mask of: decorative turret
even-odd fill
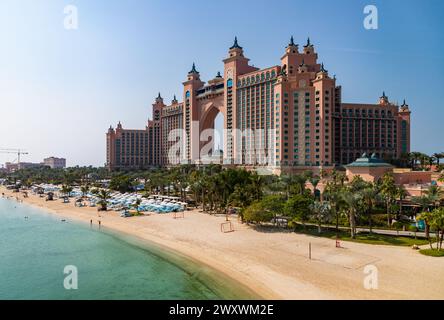
[[[195,80],[199,80],[200,82],[200,75],[196,68],[195,63],[193,62],[191,70],[188,72],[187,81]]]
[[[296,47],[296,49],[298,45],[294,43],[294,39],[292,35],[290,41],[290,42],[287,47],[287,48],[292,47]]]
[[[116,129],[118,130],[122,130],[122,125],[120,121],[119,121]]]
[[[234,43],[229,49],[229,57],[234,57],[239,56],[243,57],[243,49],[238,43],[237,37],[235,37]]]
[[[193,62],[192,68],[189,72],[189,74],[199,74],[199,73],[196,69],[195,63]]]
[[[110,134],[114,133],[114,128],[112,126],[111,124],[108,130],[109,135]]]
[[[178,102],[177,97],[176,99],[176,95],[174,95],[174,97],[171,103],[173,104],[177,104]]]
[[[157,97],[155,101],[157,102],[155,103],[163,103],[163,98],[161,96],[160,92],[159,92]]]
[[[403,101],[403,103],[400,108],[400,112],[410,112],[409,107],[408,103],[407,105],[405,98]]]
[[[324,65],[322,62],[320,72],[328,73],[328,69],[327,71],[324,67]]]
[[[293,36],[291,36],[289,44],[287,45],[285,49],[285,54],[283,58],[282,56],[282,60],[285,56],[295,55],[299,53],[298,49],[298,45],[296,44],[295,44]],[[288,64],[291,61],[287,61]]]
[[[305,44],[304,47],[304,54],[313,54],[314,52],[314,48],[313,43],[312,45],[309,37],[307,40],[306,46]]]
[[[312,45],[309,37],[308,36],[306,45],[303,46],[305,47],[313,47],[313,45]]]
[[[323,79],[327,79],[328,78],[329,80],[328,70],[326,70],[323,63],[322,62],[319,72],[317,72],[316,79],[317,80]]]
[[[305,63],[304,59],[303,59],[301,64],[299,65],[298,70],[299,73],[303,73],[308,71],[308,67]]]
[[[239,46],[237,38],[237,36],[235,36],[234,43],[232,47],[230,47],[230,50],[235,49],[242,49],[240,50],[244,49],[240,46]]]
[[[214,79],[208,81],[208,84],[211,85],[219,84],[219,83],[223,82],[223,78],[220,72],[217,72],[217,73]]]
[[[385,91],[383,91],[383,93],[381,97],[380,96],[380,100],[379,103],[382,104],[388,104],[389,102],[388,98],[385,93]]]

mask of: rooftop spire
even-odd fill
[[[222,78],[220,71],[218,71],[216,77],[217,78]]]
[[[312,46],[309,36],[307,39],[307,42],[305,46],[303,47],[311,47]]]
[[[199,73],[196,69],[195,63],[193,62],[192,68],[190,72],[189,71],[190,75],[192,73]]]
[[[237,38],[237,36],[235,36],[234,43],[232,47],[230,47],[230,51],[232,49],[243,49],[241,48],[243,47],[239,46]]]
[[[289,46],[295,46],[294,39],[292,35],[290,41]]]
[[[160,99],[158,100],[162,99],[160,92],[159,91],[157,99]]]
[[[324,68],[324,64],[322,62],[320,71],[323,72],[329,72]]]

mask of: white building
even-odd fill
[[[67,167],[66,166],[66,159],[62,158],[51,157],[44,159],[44,160],[43,164],[53,169],[58,169]]]

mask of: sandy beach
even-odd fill
[[[49,201],[34,195],[27,198],[0,187],[0,191],[8,196],[18,197],[28,204],[43,208],[50,214],[56,214],[65,219],[89,223],[93,219],[93,225],[97,227],[99,219],[103,228],[107,228],[141,238],[180,253],[209,266],[225,274],[265,299],[444,299],[444,259],[424,256],[411,248],[362,244],[342,241],[341,248],[336,248],[334,240],[313,237],[283,231],[269,232],[258,231],[231,218],[235,232],[223,233],[220,226],[226,218],[201,213],[197,210],[185,212],[183,219],[174,219],[172,213],[126,218],[121,218],[118,213],[110,211],[98,214],[97,208],[75,207],[73,202],[64,205],[61,200]],[[373,265],[377,268],[378,278],[378,288],[369,290],[364,287],[364,268],[368,265]],[[309,242],[312,248],[311,261],[308,254]]]

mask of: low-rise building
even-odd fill
[[[58,169],[65,168],[66,166],[66,160],[65,158],[49,157],[50,158],[45,158],[43,162],[43,165],[47,166],[53,169]]]

